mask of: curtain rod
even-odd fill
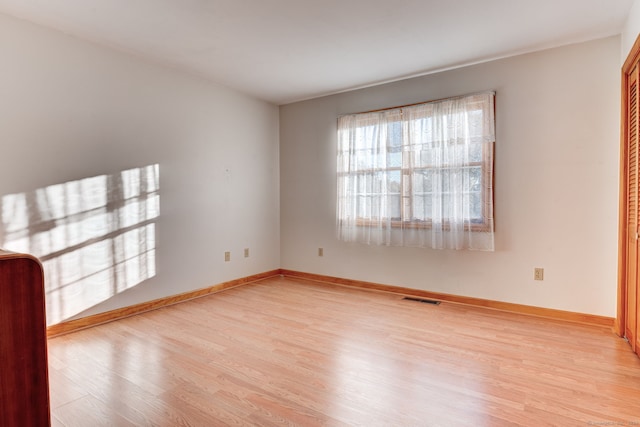
[[[437,99],[409,104],[395,106],[365,111],[353,113],[347,113],[339,115],[339,117],[343,116],[381,112],[390,110],[403,108],[426,104],[434,103],[449,100],[457,99],[466,97],[471,96],[483,94],[494,94],[496,93],[493,89],[488,91],[483,91],[462,95]]]

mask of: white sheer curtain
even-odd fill
[[[438,249],[494,250],[493,189],[493,157],[495,137],[494,91],[375,112],[341,116],[338,120],[337,186],[337,233],[340,240],[370,244],[426,247]]]

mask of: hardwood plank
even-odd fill
[[[52,412],[55,425],[80,425],[83,420],[111,421],[111,425],[201,425],[402,426],[441,425],[461,426],[558,425],[583,425],[590,423],[640,423],[640,361],[609,328],[445,302],[435,306],[406,301],[399,295],[287,277],[276,277],[48,340],[55,380],[52,384],[51,395],[67,396],[57,400]]]
[[[117,320],[145,312],[172,305],[218,292],[278,275],[281,270],[274,270],[229,281],[208,287],[162,298],[97,314],[63,322],[47,327],[47,336],[51,338],[57,336]]]
[[[310,273],[281,269],[280,273],[285,276],[300,278],[321,282],[399,294],[441,301],[445,301],[511,312],[575,322],[604,326],[615,328],[615,319],[610,317],[553,309],[525,305],[457,295],[441,293],[417,289],[375,283]]]
[[[55,409],[55,419],[63,425],[67,427],[87,427],[85,426],[107,427],[115,425],[125,427],[136,427],[134,423],[121,416],[116,408],[110,407],[103,402],[91,396],[86,396]]]
[[[226,282],[216,285],[167,297],[77,319],[67,321],[47,327],[47,336],[50,338],[143,313],[226,290],[239,286],[278,276],[287,276],[340,285],[393,293],[397,294],[457,303],[537,316],[611,327],[618,331],[615,319],[608,317],[530,306],[434,292],[402,287],[386,285],[282,269],[278,269]]]
[[[88,394],[85,388],[71,380],[56,369],[50,368],[49,371],[49,378],[50,388],[58,391],[50,396],[51,403],[51,408],[55,409],[80,398],[88,395]]]

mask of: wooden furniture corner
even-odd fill
[[[37,427],[50,426],[50,411],[48,377],[44,280],[41,262],[33,256],[0,250],[0,427]]]

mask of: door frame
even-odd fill
[[[614,330],[617,335],[624,337],[625,333],[627,309],[627,282],[626,278],[627,272],[627,222],[628,206],[627,202],[628,198],[628,140],[627,133],[629,124],[628,119],[628,82],[629,76],[635,65],[640,59],[640,34],[639,34],[626,59],[622,67],[621,74],[621,115],[620,164],[619,209],[619,232],[618,241],[619,245],[618,262],[618,284],[617,315],[614,325]]]

